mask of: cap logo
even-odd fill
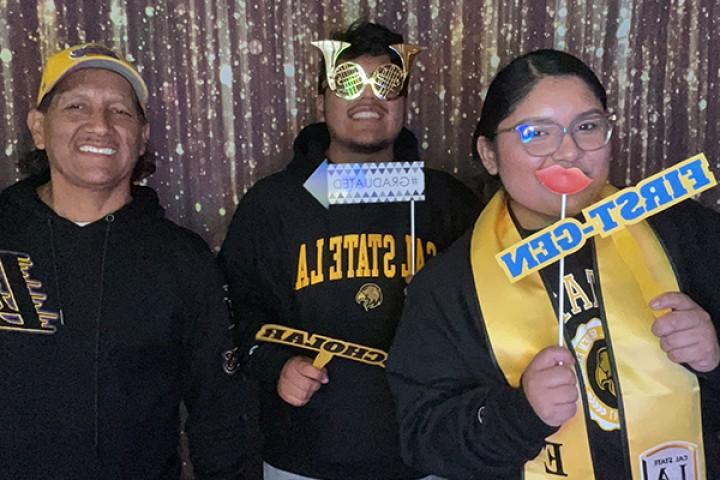
[[[116,59],[120,59],[113,51],[109,49],[99,45],[92,44],[90,45],[86,45],[73,50],[69,54],[70,58],[82,58],[88,55],[99,55],[111,57]]]

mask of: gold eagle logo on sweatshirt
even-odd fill
[[[381,305],[383,300],[383,296],[381,288],[376,283],[364,283],[355,296],[355,302],[363,308],[366,312]]]

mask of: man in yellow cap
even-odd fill
[[[50,57],[44,69],[35,107],[26,118],[36,149],[20,166],[31,175],[0,194],[0,380],[3,401],[0,410],[0,470],[3,478],[104,479],[178,479],[181,464],[177,454],[179,404],[184,400],[189,412],[187,428],[197,478],[236,478],[241,475],[244,423],[237,410],[242,407],[241,382],[234,376],[236,365],[222,280],[207,245],[196,235],[166,220],[153,190],[131,184],[152,170],[150,163],[139,160],[145,153],[150,128],[146,118],[147,86],[134,66],[99,44],[73,46]]]

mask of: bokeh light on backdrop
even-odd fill
[[[19,179],[16,162],[31,146],[24,119],[34,100],[42,63],[48,55],[71,44],[94,40],[112,47],[138,64],[150,88],[151,149],[156,155],[158,170],[147,182],[157,190],[170,218],[200,233],[214,247],[218,248],[237,202],[255,181],[286,166],[294,136],[303,125],[313,121],[319,51],[308,42],[326,37],[361,16],[378,21],[404,34],[407,41],[428,47],[414,64],[407,123],[418,137],[426,164],[452,172],[479,189],[478,171],[471,161],[471,136],[481,108],[481,100],[494,73],[513,56],[536,48],[553,47],[568,50],[592,65],[609,91],[610,108],[619,115],[611,180],[618,186],[628,185],[702,150],[720,173],[720,3],[715,0],[599,0],[580,2],[569,0],[345,0],[304,1],[186,0],[145,1],[95,0],[0,0],[0,189]],[[720,196],[714,189],[703,196],[703,203],[717,207]]]

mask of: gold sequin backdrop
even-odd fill
[[[454,172],[469,183],[477,185],[477,170],[470,159],[470,139],[488,83],[494,73],[514,55],[541,47],[556,47],[577,54],[596,70],[609,92],[610,106],[619,116],[611,178],[616,185],[627,185],[702,150],[706,153],[716,172],[720,171],[720,3],[716,0],[402,0],[392,1],[370,0],[251,0],[82,0],[0,0],[0,153],[0,188],[18,179],[17,160],[30,146],[24,118],[36,92],[41,64],[48,54],[71,43],[102,41],[137,62],[150,87],[151,149],[157,154],[158,172],[150,178],[171,218],[203,235],[215,247],[219,246],[237,201],[256,180],[282,168],[289,158],[287,153],[298,130],[313,119],[313,98],[316,86],[318,52],[308,44],[364,15],[403,33],[408,41],[430,47],[418,57],[413,74],[408,123],[419,139],[427,164]],[[714,189],[703,197],[704,203],[717,207],[719,195]]]

